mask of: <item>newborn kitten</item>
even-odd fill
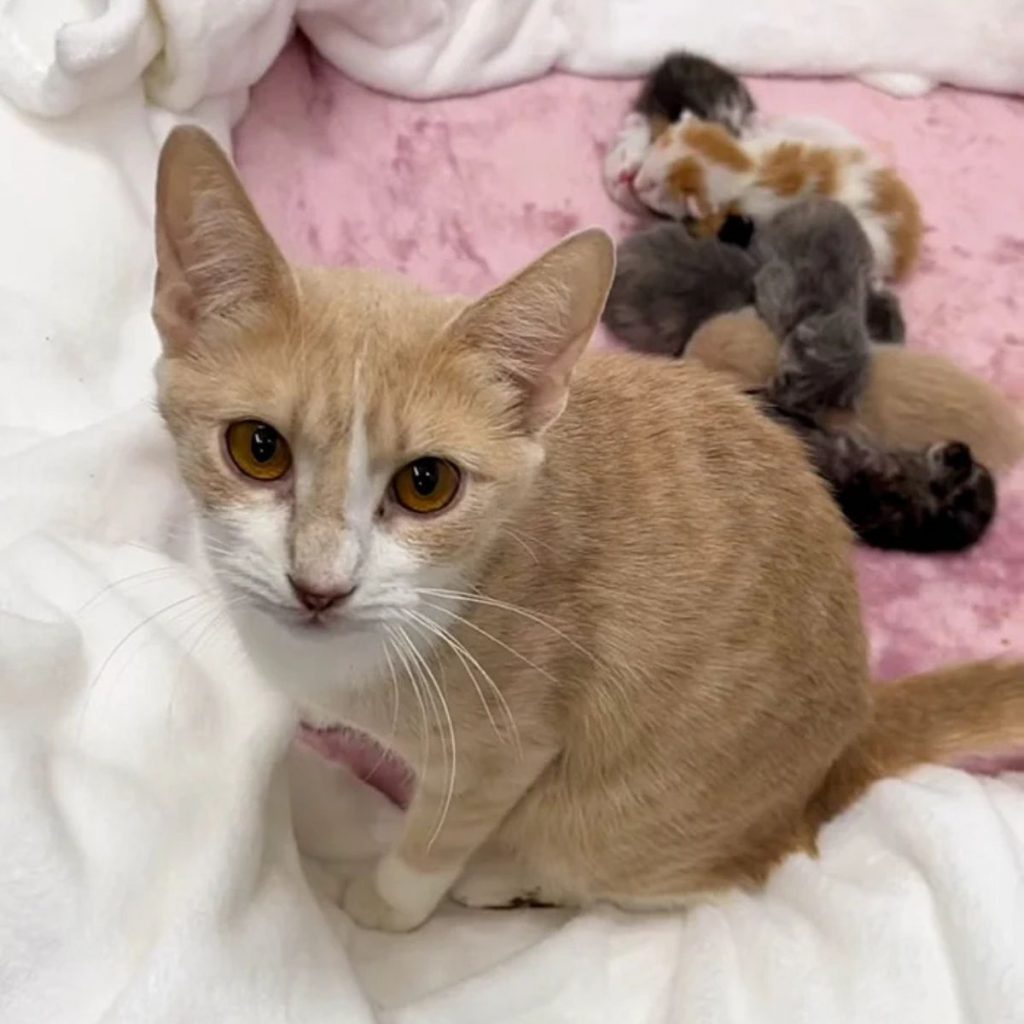
[[[977,542],[986,532],[996,512],[996,488],[989,469],[976,461],[969,445],[948,438],[976,438],[981,448],[1005,466],[1005,454],[1016,448],[1016,458],[1024,454],[1024,430],[1000,395],[940,357],[886,347],[876,348],[863,394],[856,408],[846,413],[821,408],[814,417],[786,412],[773,401],[780,345],[753,309],[717,317],[695,333],[685,357],[729,374],[742,388],[763,398],[768,412],[802,436],[814,467],[829,484],[851,527],[864,542],[876,547],[921,552],[959,551]]]
[[[598,230],[574,235],[479,300],[439,298],[379,274],[301,269],[285,263],[217,146],[199,129],[176,129],[163,148],[157,183],[157,280],[153,313],[163,342],[157,396],[209,542],[208,553],[248,653],[316,726],[348,723],[391,746],[419,771],[401,837],[375,868],[347,886],[343,906],[359,924],[405,931],[422,923],[448,893],[471,905],[509,904],[527,898],[573,906],[606,900],[630,909],[673,908],[728,886],[759,883],[788,851],[813,848],[818,828],[879,777],[927,760],[1024,739],[1024,665],[983,664],[932,673],[897,685],[871,686],[846,524],[793,437],[710,371],[619,354],[585,354],[613,274],[613,244]]]
[[[711,239],[694,239],[682,224],[661,224],[632,236],[619,243],[617,272],[604,314],[604,322],[615,335],[638,351],[675,357],[681,355],[695,330],[712,317],[754,303],[759,283],[762,304],[779,329],[793,334],[796,327],[803,327],[789,346],[787,368],[791,403],[804,408],[818,394],[819,405],[838,388],[842,400],[853,394],[865,356],[866,311],[854,315],[857,301],[885,308],[874,316],[875,325],[903,331],[897,300],[891,294],[870,292],[863,265],[864,239],[852,217],[833,203],[799,205],[758,231],[759,238],[749,251]],[[817,265],[804,256],[804,243],[816,254]],[[767,260],[772,264],[758,273],[759,264]],[[807,372],[799,374],[803,362]]]
[[[737,76],[710,60],[684,51],[678,51],[668,54],[647,78],[634,105],[634,110],[648,119],[652,126],[652,138],[657,136],[664,127],[676,121],[687,111],[704,120],[720,124],[735,136],[741,134],[750,124],[756,109],[754,101],[747,88]]]
[[[812,464],[828,483],[848,523],[863,542],[876,548],[923,553],[957,552],[974,545],[988,530],[996,511],[996,488],[990,472],[975,460],[968,446],[956,441],[932,445],[923,450],[884,449],[855,434],[823,427],[812,419],[796,416],[769,404],[769,413],[790,426],[805,441]]]
[[[873,345],[866,384],[858,402],[850,411],[820,410],[817,419],[828,430],[852,433],[883,450],[919,450],[954,439],[967,445],[982,464],[998,474],[1008,470],[1024,459],[1024,420],[1020,410],[984,380],[964,370],[946,356],[914,349],[887,345]],[[697,329],[684,354],[710,368],[730,374],[743,390],[770,391],[776,373],[780,347],[776,338],[752,308],[714,318]]]
[[[641,203],[673,219],[696,218],[701,236],[716,237],[726,216],[747,216],[758,226],[793,204],[813,195],[833,199],[848,207],[860,223],[871,245],[876,273],[882,277],[904,278],[918,258],[923,227],[919,208],[913,193],[898,175],[864,148],[846,145],[836,146],[789,138],[775,129],[735,140],[722,126],[685,114],[679,122],[663,130],[633,178],[633,191]]]
[[[869,364],[869,344],[866,321],[873,255],[867,238],[852,214],[843,205],[827,199],[809,198],[781,211],[757,231],[750,251],[759,267],[754,280],[756,310],[782,344],[771,399],[784,409],[808,415],[825,408],[850,408],[863,390]]]
[[[625,240],[618,245],[616,274],[603,315],[604,322],[613,333],[637,351],[673,357],[680,356],[694,331],[703,323],[719,313],[742,308],[753,302],[755,263],[747,251],[709,239],[694,239],[681,224],[660,224]]]
[[[722,124],[730,133],[737,134],[749,124],[755,110],[753,100],[743,83],[732,73],[704,58],[681,51],[667,56],[647,78],[605,159],[602,175],[606,189],[613,200],[631,212],[650,212],[636,200],[632,187],[634,179],[654,140],[670,122],[674,122],[686,111],[705,119]]]

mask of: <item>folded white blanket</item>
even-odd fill
[[[639,75],[655,64],[670,48],[689,48],[744,74],[852,75],[897,94],[917,94],[943,82],[991,91],[1024,92],[1024,1],[1015,0],[865,0],[824,3],[818,0],[721,0],[479,0],[377,0],[373,4],[339,0],[299,0],[297,19],[322,54],[348,74],[381,90],[417,97],[476,91],[524,79],[554,68],[590,75]]]
[[[376,88],[415,98],[483,90],[533,77],[555,68],[590,75],[638,75],[651,67],[668,49],[684,47],[700,52],[743,74],[850,75],[902,96],[921,93],[940,83],[1011,93],[1024,93],[1024,0],[864,0],[823,4],[818,0],[732,0],[711,4],[697,0],[329,0],[108,0],[99,11],[82,0],[51,0],[36,4],[0,0],[0,91],[25,111],[47,116],[65,115],[89,102],[115,96],[144,76],[150,97],[173,110],[186,110],[207,96],[231,97],[239,112],[246,88],[262,74],[287,38],[294,17],[322,54],[344,72]]]
[[[320,861],[365,859],[398,827],[396,812],[376,794],[300,748],[286,756],[293,725],[289,708],[253,676],[197,566],[186,497],[175,476],[169,445],[149,401],[157,340],[150,321],[152,183],[159,143],[174,118],[146,102],[141,69],[149,67],[148,91],[189,112],[225,140],[242,96],[286,34],[290,4],[264,0],[164,0],[158,15],[139,0],[110,0],[98,21],[88,0],[0,1],[0,90],[25,110],[72,118],[42,122],[0,104],[0,579],[0,1024],[195,1021],[585,1022],[666,1020],[931,1024],[1019,1021],[1024,994],[1024,778],[978,779],[940,768],[881,785],[825,833],[821,861],[793,857],[757,897],[737,894],[684,915],[626,916],[610,911],[476,914],[451,909],[408,938],[358,933],[307,885],[295,844]],[[593,29],[614,5],[502,4],[504,21],[487,22],[494,5],[356,3],[303,5],[321,46],[346,39],[352,70],[371,70],[375,51],[392,86],[418,82],[426,89],[475,88],[542,70],[572,49],[581,68],[608,36]],[[321,896],[330,876],[306,862]],[[172,60],[154,65],[151,57],[167,39]]]

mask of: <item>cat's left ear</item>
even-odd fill
[[[202,343],[222,325],[243,325],[289,299],[294,285],[286,262],[261,222],[229,160],[211,136],[196,126],[176,127],[167,138],[160,155],[156,193],[156,234],[157,268],[153,313],[167,355],[180,354]]]
[[[616,249],[605,231],[594,228],[571,235],[509,280],[464,310],[449,328],[453,336],[491,354],[504,377],[514,385],[523,428],[530,433],[539,433],[555,421],[565,408],[571,375],[600,318],[614,274]]]

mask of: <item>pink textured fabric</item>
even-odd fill
[[[238,164],[259,208],[291,258],[312,263],[373,266],[402,271],[428,287],[471,294],[485,289],[575,228],[598,223],[619,237],[634,227],[633,219],[610,203],[600,184],[600,162],[636,85],[558,75],[479,97],[416,103],[377,95],[345,79],[299,43],[292,44],[254,91],[251,108],[235,135]],[[851,82],[755,81],[752,88],[763,111],[778,113],[812,113],[836,119],[863,137],[898,164],[921,198],[928,227],[923,265],[903,291],[911,345],[944,352],[1024,404],[1024,196],[1020,169],[1024,161],[1024,101],[943,90],[917,101],[896,100]],[[1024,472],[1020,468],[1001,484],[998,520],[983,543],[962,557],[923,557],[860,551],[858,564],[877,673],[885,679],[961,659],[1024,652]]]

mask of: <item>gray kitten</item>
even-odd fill
[[[902,341],[904,330],[898,302],[891,293],[872,290],[862,265],[865,239],[857,221],[840,205],[827,200],[808,200],[759,229],[750,251],[712,239],[695,239],[681,223],[659,224],[619,243],[616,275],[602,319],[613,333],[635,350],[678,358],[698,327],[711,317],[758,302],[758,311],[784,341],[791,334],[786,374],[780,377],[778,403],[807,412],[830,406],[834,391],[852,396],[862,384],[867,354],[865,336],[877,341]],[[821,226],[826,234],[822,241],[801,238]],[[832,257],[816,264],[807,262],[806,254]],[[852,244],[849,255],[841,250],[844,237]],[[863,304],[858,318],[854,311],[858,295]]]
[[[738,77],[708,59],[683,51],[677,51],[667,55],[647,78],[633,108],[653,122],[676,122],[686,110],[703,120],[716,122],[724,126],[734,135],[739,135],[752,119],[756,108],[752,96]]]
[[[805,413],[851,407],[866,383],[870,359],[867,317],[873,264],[871,245],[859,223],[845,206],[829,199],[809,198],[779,213],[755,233],[750,251],[759,267],[754,280],[756,310],[781,342],[779,371],[770,397],[779,407]]]
[[[602,318],[612,332],[637,351],[679,358],[697,327],[717,314],[740,309],[753,303],[755,264],[748,251],[710,239],[694,239],[683,224],[663,223],[628,238],[618,245],[616,274]]]

